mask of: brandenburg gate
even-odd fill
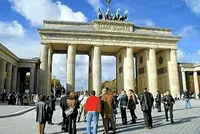
[[[89,56],[89,74],[88,79],[89,81],[88,90],[95,90],[99,96],[101,93],[102,71],[101,55],[110,55],[116,57],[116,73],[117,87],[116,91],[119,92],[121,88],[126,90],[133,89],[139,94],[142,92],[144,87],[147,87],[149,91],[156,95],[157,90],[163,92],[169,89],[173,96],[180,94],[179,79],[177,63],[177,43],[181,38],[172,34],[172,29],[160,28],[152,28],[135,26],[134,24],[130,22],[107,20],[94,20],[93,22],[89,23],[62,21],[44,21],[44,28],[38,29],[41,38],[40,71],[40,93],[50,94],[51,85],[52,63],[52,55],[56,53],[63,54],[67,54],[67,74],[66,78],[67,78],[66,84],[69,91],[75,90],[75,68],[76,54],[84,54]],[[134,81],[134,76],[136,76],[136,81]]]

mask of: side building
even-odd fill
[[[5,90],[7,95],[13,92],[23,93],[28,92],[31,94],[38,94],[39,92],[39,70],[40,62],[39,58],[25,59],[21,59],[14,54],[8,49],[0,43],[0,94]],[[30,77],[29,79],[26,77]]]

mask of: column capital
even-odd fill
[[[173,51],[171,50],[176,51],[179,49],[175,48],[170,48],[169,50]]]
[[[93,47],[100,47],[100,45],[93,45]]]
[[[148,47],[148,50],[152,50],[150,49],[156,50],[156,48],[154,47]]]
[[[50,44],[49,42],[48,47],[49,45],[49,51],[50,49],[52,53],[53,49],[51,42]]]
[[[66,44],[69,46],[75,46],[76,48],[77,44]]]

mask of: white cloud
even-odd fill
[[[11,22],[6,22],[0,21],[0,36],[6,37],[10,37],[19,38],[23,37],[25,33],[25,30],[22,25],[18,23],[19,22],[15,20]]]
[[[88,80],[89,62],[89,56],[85,55],[76,55],[76,59],[75,76],[75,82],[76,90],[83,90],[81,89],[87,90],[88,88]],[[60,79],[62,84],[62,85],[66,86],[66,77],[67,73],[66,68],[66,64],[67,58],[66,60],[66,55],[60,54],[55,54],[53,57],[53,70],[52,74],[56,76],[56,78]],[[102,56],[102,82],[106,80],[111,80],[115,79],[116,75],[116,64],[115,57],[111,56]]]
[[[199,52],[197,52],[200,57],[200,50],[197,51]]]
[[[200,15],[200,0],[184,0],[186,4],[195,14]]]
[[[183,62],[184,56],[184,52],[180,49],[178,49],[177,52],[177,61],[179,62]]]
[[[106,80],[112,80],[116,78],[116,58],[113,56],[102,56],[102,82]]]
[[[60,1],[55,3],[51,1],[53,0],[9,0],[12,4],[12,9],[24,17],[30,22],[32,26],[42,26],[43,22],[43,20],[55,20],[76,21],[80,21],[84,22],[88,20],[87,19],[84,14],[79,11],[75,12],[67,6],[66,5],[62,5]],[[33,35],[32,35],[31,31],[26,33],[26,35],[19,39],[10,38],[12,35],[13,37],[12,32],[5,32],[7,33],[9,37],[4,39],[0,33],[0,39],[2,43],[14,53],[21,58],[28,58],[39,57],[41,44],[40,45],[40,40],[38,35],[37,34],[37,38],[33,37],[30,36],[35,36],[36,36],[37,32]],[[53,74],[56,75],[56,78],[60,79],[61,83],[65,86],[66,78],[66,55],[55,55],[53,58]],[[80,80],[82,78],[87,78],[88,76],[83,74],[88,71],[83,71],[83,67],[79,68],[79,66],[75,67],[79,69],[76,71],[77,77],[76,75],[76,80]],[[15,21],[13,21],[14,26],[17,27],[21,26],[21,29],[24,29],[22,25],[16,25],[19,24]],[[80,82],[81,81],[77,82],[77,87],[80,87],[80,85],[87,85],[83,82],[85,81]],[[12,29],[8,26],[10,25],[5,25],[6,24],[5,22],[3,29]],[[84,64],[78,60],[81,58],[77,58],[77,63],[81,66]],[[13,30],[15,34],[19,34],[21,32],[15,32],[20,30],[15,29]],[[85,77],[82,76],[84,75]]]
[[[196,27],[191,25],[189,26],[185,26],[178,31],[177,35],[183,37],[187,37],[192,36],[198,34],[198,31],[194,28]]]
[[[152,27],[156,27],[156,24],[153,20],[147,19],[143,20],[135,20],[135,23],[140,26]]]
[[[97,12],[98,8],[102,8],[103,6],[103,4],[99,1],[101,0],[87,0],[87,1],[94,9],[95,12],[96,10]]]
[[[75,21],[87,21],[87,19],[83,13],[79,11],[80,12],[75,12],[66,5],[62,5],[62,3],[60,2],[52,2],[52,0],[8,0],[10,1],[12,5],[12,9],[18,13],[23,16],[28,20],[30,21],[31,25],[36,26],[40,26],[43,24],[43,20],[58,20]]]

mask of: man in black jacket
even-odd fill
[[[67,107],[67,102],[68,96],[70,92],[67,92],[66,95],[61,98],[60,102],[60,106],[62,110],[62,116],[63,118],[61,130],[64,130],[66,133],[68,130],[68,119],[65,114],[65,110],[69,107]]]
[[[185,105],[186,110],[187,108],[191,108],[190,95],[190,93],[188,89],[186,89],[184,93],[184,97]]]
[[[55,112],[55,107],[56,99],[53,94],[49,97],[48,96],[49,108],[50,108],[49,113],[49,118],[48,123],[51,125],[53,125],[52,120],[54,110]]]
[[[162,99],[162,101],[164,104],[165,111],[166,121],[168,121],[168,110],[170,113],[171,123],[174,123],[173,118],[173,105],[175,102],[175,101],[171,94],[169,90],[168,91],[167,89],[166,94]]]
[[[153,95],[147,91],[147,88],[144,88],[144,90],[140,97],[141,110],[143,111],[144,118],[146,127],[144,128],[149,129],[153,128],[152,127],[152,118],[151,114],[154,98],[153,100]]]

